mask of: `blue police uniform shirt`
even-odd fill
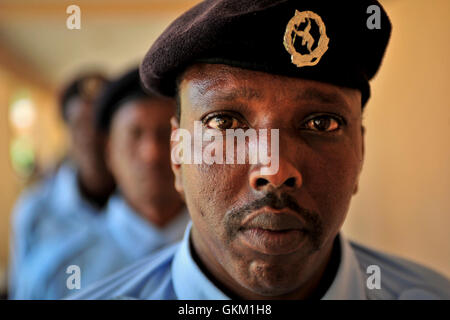
[[[129,206],[123,197],[119,194],[115,194],[108,202],[106,217],[106,230],[108,233],[106,239],[115,241],[113,249],[113,255],[119,254],[119,251],[123,253],[123,258],[115,258],[118,264],[122,264],[121,261],[128,260],[127,264],[133,262],[142,257],[173,243],[178,242],[182,239],[185,230],[190,219],[189,213],[185,207],[177,216],[162,228],[156,226],[147,220],[143,218]]]
[[[57,236],[47,239],[34,251],[32,255],[23,261],[21,269],[16,268],[16,288],[13,292],[12,298],[21,299],[58,299],[64,297],[78,289],[72,281],[73,269],[68,269],[71,265],[79,269],[79,283],[82,288],[109,275],[114,272],[166,245],[181,240],[189,218],[187,211],[182,212],[163,229],[158,228],[142,218],[132,209],[120,195],[116,194],[110,198],[103,214],[97,215],[98,219],[94,224],[86,220],[78,220],[78,230],[65,228],[65,232],[54,230],[60,226],[53,224],[47,228],[52,232],[57,232]]]
[[[182,239],[184,231],[190,218],[186,209],[182,211],[163,228],[159,228],[143,218],[131,208],[119,193],[110,198],[106,210],[104,228],[99,229],[87,236],[89,240],[65,261],[60,261],[55,273],[51,274],[51,285],[62,291],[59,297],[64,297],[88,286],[93,283],[102,279],[152,253]],[[66,284],[68,277],[65,271],[69,265],[78,266],[81,274],[80,289],[74,287],[68,288]]]
[[[98,230],[90,235],[84,246],[75,252],[64,262],[60,262],[56,271],[51,277],[51,285],[61,290],[60,298],[64,297],[88,286],[93,283],[102,279],[166,246],[181,240],[190,218],[186,209],[182,211],[163,228],[159,228],[143,218],[130,207],[122,196],[116,194],[109,199],[106,211],[104,228]],[[69,265],[78,266],[81,274],[80,288],[68,288],[66,284],[68,277],[65,271]]]
[[[361,246],[349,241],[342,234],[338,237],[341,253],[340,263],[334,279],[322,299],[339,300],[348,299],[353,300],[376,299],[450,299],[450,283],[448,279],[429,269],[404,259],[386,254]],[[217,287],[213,283],[201,270],[193,258],[189,241],[191,225],[190,222],[182,242],[166,248],[147,258],[143,259],[79,293],[69,297],[69,299],[124,299],[187,300],[225,300],[230,298]],[[374,275],[371,265],[379,267],[380,281],[379,285],[370,277]]]
[[[26,299],[36,297],[34,292],[36,277],[48,270],[54,259],[64,260],[70,252],[74,250],[89,228],[93,228],[101,222],[101,210],[93,206],[83,198],[79,190],[76,170],[68,161],[60,166],[56,172],[37,185],[25,191],[19,199],[14,209],[12,219],[12,229],[11,250],[9,270],[9,290],[10,298],[19,299]],[[46,289],[41,287],[38,291]]]

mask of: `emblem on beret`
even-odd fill
[[[85,80],[81,83],[81,87],[79,88],[80,94],[83,98],[84,99],[90,100],[94,99],[103,86],[103,82],[102,80],[98,78],[93,77]]]
[[[326,34],[326,27],[320,16],[311,11],[301,11],[296,10],[294,17],[288,22],[283,42],[286,49],[291,55],[291,59],[292,63],[299,67],[309,66],[313,66],[317,64],[328,48],[329,39]],[[312,25],[312,21],[317,26],[320,36],[316,45],[316,40],[311,33]],[[301,45],[307,47],[304,54],[298,52],[295,46],[296,41],[301,41]],[[302,25],[304,28],[299,29]]]

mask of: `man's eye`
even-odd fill
[[[335,117],[324,115],[323,116],[319,116],[314,118],[307,121],[305,125],[306,129],[322,132],[330,132],[338,130],[341,126],[342,121],[339,119]]]
[[[220,130],[233,129],[239,128],[240,122],[235,118],[231,116],[227,115],[217,115],[215,116],[210,117],[212,118],[207,119],[206,124],[209,128]]]
[[[142,128],[134,127],[129,130],[129,136],[133,139],[138,139],[142,136],[143,132]]]

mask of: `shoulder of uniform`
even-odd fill
[[[19,228],[26,225],[33,225],[36,220],[38,220],[41,215],[45,214],[46,210],[43,210],[44,206],[48,203],[51,186],[51,178],[37,183],[24,190],[17,200],[13,210],[13,217],[12,221],[14,229]]]
[[[52,213],[52,206],[54,202],[60,200],[57,195],[60,190],[62,177],[72,174],[74,169],[67,165],[65,165],[51,172],[40,180],[35,182],[22,192],[17,201],[13,210],[13,217],[12,222],[14,230],[25,230],[28,232],[32,232],[40,222],[45,220],[48,215]]]
[[[80,299],[84,300],[119,299],[159,299],[154,295],[161,291],[161,287],[169,286],[172,260],[180,243],[175,243],[160,250],[142,259],[104,279],[73,295],[67,299],[76,300]]]
[[[374,265],[379,267],[381,278],[381,290],[369,290],[369,294],[375,298],[380,297],[395,299],[450,299],[450,280],[443,275],[429,268],[401,257],[375,250],[354,242],[350,240],[350,244],[354,251],[357,259],[364,274],[368,273],[368,267]]]

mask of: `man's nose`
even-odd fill
[[[160,160],[163,155],[164,148],[165,147],[160,144],[154,139],[150,139],[148,138],[142,140],[139,146],[139,157],[145,162],[149,162],[156,161]]]
[[[276,189],[284,187],[286,188],[293,189],[300,188],[302,184],[302,176],[298,169],[290,162],[286,159],[281,159],[280,156],[279,165],[279,170],[275,174],[269,175],[265,175],[261,174],[261,167],[257,167],[253,168],[249,176],[249,182],[251,187],[255,190],[260,191],[264,191],[270,189]]]

